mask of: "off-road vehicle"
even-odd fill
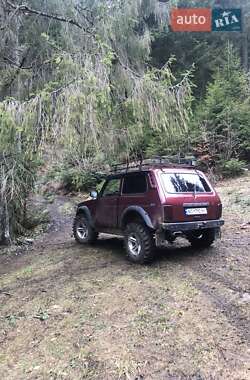
[[[221,220],[222,206],[220,198],[204,174],[189,164],[174,164],[160,158],[160,160],[146,160],[138,164],[116,165],[113,171],[108,175],[100,192],[94,191],[90,193],[91,199],[79,204],[73,226],[74,237],[80,244],[93,243],[97,239],[99,233],[106,233],[124,236],[125,246],[128,258],[133,262],[144,263],[151,261],[154,255],[154,247],[165,246],[169,243],[173,243],[178,236],[184,236],[195,248],[208,248],[220,234],[220,228],[225,222]]]

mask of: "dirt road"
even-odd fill
[[[96,379],[100,380],[111,379],[197,379],[250,379],[250,289],[249,285],[250,217],[250,176],[231,181],[224,181],[218,188],[225,205],[224,217],[226,222],[222,237],[211,249],[202,251],[191,249],[184,240],[167,250],[157,252],[156,261],[150,266],[138,266],[128,263],[125,259],[121,240],[102,237],[95,247],[79,247],[71,237],[71,204],[59,197],[49,208],[54,221],[51,230],[26,251],[18,254],[0,255],[0,379]]]

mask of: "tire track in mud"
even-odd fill
[[[0,295],[7,292],[11,294],[13,293],[22,287],[29,287],[30,291],[32,288],[32,286],[36,286],[36,289],[31,294],[43,292],[46,288],[46,292],[55,287],[56,281],[58,286],[58,280],[65,282],[69,281],[73,278],[75,278],[80,275],[87,272],[91,272],[96,273],[96,271],[100,269],[104,269],[111,266],[112,264],[117,263],[117,260],[107,261],[108,262],[100,263],[95,265],[82,268],[77,271],[68,272],[63,268],[55,271],[52,278],[51,273],[47,276],[36,278],[22,280],[13,287],[5,287],[1,289]],[[50,280],[53,278],[53,281]],[[40,285],[44,285],[40,287]]]
[[[190,270],[183,272],[183,276],[196,288],[224,315],[235,331],[237,331],[240,338],[246,342],[250,342],[250,308],[249,301],[243,302],[243,294],[250,295],[250,289],[248,277],[249,259],[248,250],[249,238],[245,236],[241,238],[241,245],[245,248],[239,250],[239,239],[230,239],[231,243],[228,247],[222,239],[215,247],[215,251],[204,255],[202,261],[197,260],[193,257],[184,264]]]
[[[236,285],[230,280],[224,276],[215,272],[209,268],[209,271],[205,272],[206,271],[201,270],[202,274],[207,277],[211,280],[218,282],[222,285],[231,290],[238,293],[245,293],[250,292],[250,287],[248,286],[241,287]]]
[[[238,307],[230,301],[228,301],[217,293],[209,286],[205,284],[200,283],[200,284],[196,282],[196,287],[203,293],[210,298],[212,302],[226,317],[230,323],[236,329],[243,340],[250,342],[250,332],[249,328],[250,322],[242,312],[240,312]]]
[[[112,239],[103,239],[104,247],[100,244],[95,247],[97,255],[94,258],[94,262],[90,263],[87,265],[80,265],[73,253],[75,254],[74,249],[77,249],[77,255],[79,254],[77,245],[73,242],[49,244],[53,247],[53,254],[56,250],[60,252],[63,248],[71,249],[72,257],[68,256],[60,256],[57,261],[49,264],[52,266],[52,273],[50,272],[46,275],[40,275],[37,277],[22,279],[17,279],[15,286],[5,286],[0,289],[0,296],[7,292],[13,295],[28,288],[30,297],[34,297],[38,294],[44,292],[48,293],[55,288],[56,283],[56,289],[61,288],[57,285],[61,282],[63,284],[81,277],[82,274],[96,273],[99,270],[109,268],[109,274],[112,268],[117,271],[118,267],[126,273],[126,270],[133,267],[133,264],[125,260],[121,262],[121,257],[119,253],[113,258],[106,260],[102,250],[104,248],[105,252],[112,252]],[[27,264],[32,265],[32,261],[35,261],[35,257],[42,255],[47,249],[47,245],[44,246],[40,246],[40,253],[35,248],[31,248],[30,251],[35,251],[37,256],[20,256],[20,261],[18,267],[26,266]],[[60,268],[53,268],[54,265],[62,263]],[[88,250],[87,254],[91,254],[91,249]],[[26,259],[31,259],[27,263]]]
[[[250,328],[249,330],[250,322],[248,316],[241,311],[239,305],[238,305],[226,296],[223,292],[223,286],[226,292],[229,291],[233,291],[236,300],[239,299],[241,294],[245,293],[245,289],[234,285],[231,281],[216,273],[217,272],[200,270],[195,268],[194,277],[188,276],[190,281],[194,287],[203,293],[222,314],[226,317],[229,322],[234,328],[243,341],[250,342]],[[212,280],[213,282],[212,284],[208,283]]]

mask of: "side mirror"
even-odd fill
[[[90,197],[93,199],[97,199],[98,195],[98,192],[95,190],[94,190],[90,192]]]

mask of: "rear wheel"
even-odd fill
[[[206,248],[210,247],[213,243],[215,239],[216,235],[216,230],[214,229],[206,229],[204,230],[197,231],[193,231],[188,235],[188,239],[191,244],[193,247],[202,248]]]
[[[144,225],[136,223],[129,223],[125,230],[125,246],[127,254],[128,259],[133,262],[142,264],[151,262],[154,256],[154,248],[153,237],[151,231]]]
[[[93,228],[90,224],[88,220],[83,214],[80,214],[75,217],[73,225],[73,234],[75,238],[76,241],[81,244],[89,244],[93,243],[97,240],[98,236],[98,234]]]

